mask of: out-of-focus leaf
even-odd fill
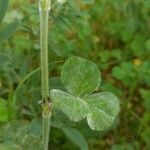
[[[7,104],[6,100],[4,100],[0,98],[0,121],[4,122],[8,121],[8,113]]]
[[[77,130],[73,128],[63,128],[63,130],[67,137],[72,141],[82,150],[88,150],[88,144],[86,140],[82,134]]]
[[[113,145],[111,150],[134,150],[134,149],[131,144],[127,144],[119,145],[115,144],[117,145]]]
[[[53,89],[60,89],[65,90],[65,89],[64,85],[63,85],[60,77],[51,77],[49,83],[50,81],[50,88]]]
[[[18,21],[15,21],[9,24],[0,31],[0,42],[10,37],[16,30],[20,24],[20,21],[16,20]]]
[[[146,50],[149,51],[150,51],[150,39],[148,39],[145,44]]]
[[[145,51],[145,44],[146,40],[144,36],[145,35],[141,36],[143,35],[139,35],[135,36],[133,41],[131,42],[130,47],[134,54],[136,56],[140,57],[142,54],[143,56],[143,54]]]
[[[150,90],[146,90],[142,89],[140,91],[141,96],[144,101],[143,104],[145,108],[149,111],[150,111]]]
[[[29,131],[30,123],[24,120],[16,120],[0,127],[0,147],[4,147],[7,150],[14,150],[12,149],[8,149],[12,146],[15,150],[41,150],[42,148],[42,142],[41,138],[36,137],[31,135]],[[8,143],[7,145],[5,144]]]
[[[106,82],[102,83],[101,88],[102,91],[109,91],[115,94],[115,95],[120,97],[122,94],[122,90],[118,88],[111,83],[104,83]]]
[[[0,23],[1,23],[4,17],[8,6],[9,0],[0,0]]]
[[[82,2],[84,2],[86,4],[91,4],[95,2],[95,0],[82,0]]]
[[[120,66],[118,66],[114,67],[112,71],[112,75],[116,78],[122,81],[124,84],[131,85],[131,83],[135,83],[138,79],[138,73],[136,69],[135,71],[133,64],[132,64],[128,62],[122,62]]]
[[[6,54],[2,53],[0,53],[0,66],[3,65],[4,65],[10,61],[10,57]]]
[[[149,144],[150,138],[150,128],[148,126],[142,131],[141,135],[143,139],[147,144],[149,146],[150,146],[150,142]]]
[[[143,63],[140,67],[140,76],[142,80],[143,78],[144,82],[145,83],[148,85],[150,85],[150,62],[148,61],[147,61],[143,62]]]
[[[51,119],[51,126],[55,127],[56,128],[62,128],[66,127],[73,126],[73,122],[71,122],[69,118],[61,111],[54,108],[53,111]]]

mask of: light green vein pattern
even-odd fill
[[[86,95],[91,93],[97,89],[100,84],[100,80],[101,80],[100,76],[100,72],[97,66],[92,62],[79,57],[73,57],[69,59],[68,59],[63,66],[62,71],[61,78],[62,76],[62,81],[68,91],[69,92],[73,94],[73,95],[80,96]]]
[[[107,92],[99,93],[84,97],[81,98],[73,96],[67,93],[60,90],[51,90],[50,94],[53,101],[53,105],[58,108],[62,111],[73,121],[79,121],[87,117],[87,122],[91,129],[96,130],[104,130],[110,127],[113,123],[119,111],[119,102],[115,95],[112,94]]]

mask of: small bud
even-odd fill
[[[51,0],[39,0],[39,10],[50,10],[51,8]]]

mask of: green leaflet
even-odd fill
[[[32,135],[36,137],[40,137],[42,134],[42,119],[40,119],[36,118],[32,120],[29,130]]]
[[[114,94],[107,92],[100,92],[102,93],[98,93],[85,97],[84,101],[85,100],[88,106],[88,111],[87,120],[89,125],[91,129],[96,130],[104,130],[110,127],[111,127],[115,120],[117,115],[118,115],[119,111],[119,102],[117,98]]]
[[[4,40],[10,37],[17,29],[20,24],[20,22],[21,21],[17,20],[15,21],[14,21],[9,24],[0,31],[0,41]]]
[[[86,96],[81,98],[73,96],[67,93],[60,90],[51,90],[50,94],[53,102],[54,107],[56,107],[65,113],[70,119],[71,120],[76,122],[81,120],[85,118],[86,116],[88,124],[92,130],[104,130],[110,127],[113,123],[119,111],[119,102],[115,95],[111,94],[113,93],[105,92],[100,93],[89,95],[91,96]]]
[[[101,78],[100,77],[100,72],[97,66],[92,62],[79,57],[73,57],[69,59],[68,59],[63,66],[61,75],[62,79],[62,81],[68,91],[74,95],[79,96],[81,96],[86,95],[91,93],[97,89],[100,83]]]
[[[10,56],[4,53],[0,53],[0,66],[7,64],[10,60]]]
[[[51,90],[50,94],[51,96],[51,98],[53,102],[54,107],[55,107],[59,109],[65,113],[70,119],[71,120],[77,122],[81,120],[86,117],[87,113],[86,103],[80,98],[74,96],[70,94],[60,90]]]
[[[90,61],[84,59],[79,57],[73,57],[66,61],[66,62],[63,67],[62,72],[62,81],[70,93],[65,92],[57,89],[52,89],[50,92],[50,98],[52,99],[54,107],[61,110],[63,112],[70,118],[70,120],[77,122],[85,118],[87,118],[88,125],[89,125],[91,129],[96,130],[104,130],[112,126],[119,112],[119,102],[117,98],[114,94],[108,92],[104,92],[88,95],[92,92],[97,88],[100,82],[100,73],[97,66]]]
[[[8,113],[7,104],[6,100],[0,98],[0,121],[3,122],[7,122],[8,120]]]
[[[0,0],[0,23],[1,23],[4,17],[8,6],[9,0]]]
[[[51,114],[53,114],[51,118],[51,126],[55,127],[56,128],[61,128],[61,129],[65,127],[65,128],[68,127],[72,126],[75,124],[72,122],[71,121],[68,117],[68,116],[64,114],[61,110],[58,110],[54,108],[53,111],[53,113]]]
[[[7,25],[6,27],[2,28],[2,30],[0,30],[0,42],[10,37],[16,30],[20,24],[20,21],[18,20],[16,20],[12,22]],[[0,25],[3,20],[7,10],[9,2],[9,0],[0,0]]]

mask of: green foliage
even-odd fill
[[[89,95],[92,92],[96,90],[99,85],[101,79],[100,76],[99,70],[96,65],[89,61],[79,57],[73,57],[68,60],[65,63],[62,69],[62,81],[64,84],[66,88],[71,94],[68,93],[60,90],[55,90],[55,89],[50,91],[50,96],[53,102],[54,107],[58,108],[59,109],[65,113],[71,120],[76,122],[81,120],[85,118],[87,118],[88,125],[89,125],[91,129],[96,130],[104,130],[110,127],[113,123],[119,111],[119,104],[118,100],[115,95],[112,94],[107,92],[98,93]]]
[[[86,103],[80,98],[77,98],[67,93],[60,90],[51,90],[51,93],[50,91],[51,98],[53,102],[54,107],[55,107],[63,111],[72,121],[76,121],[76,122],[81,120],[86,117],[87,113]]]
[[[20,21],[15,21],[9,24],[4,28],[0,31],[0,41],[4,40],[10,37],[16,30],[20,24]]]
[[[6,100],[0,99],[0,120],[1,122],[5,122],[8,121],[8,115],[7,104]]]
[[[1,23],[4,17],[8,6],[9,0],[0,0],[0,23]]]
[[[63,130],[67,137],[71,140],[82,150],[88,150],[88,143],[87,142],[81,133],[77,130],[73,128],[63,128]]]
[[[29,130],[31,134],[37,137],[40,137],[42,134],[42,121],[43,120],[39,119],[35,118],[37,119],[33,119],[30,126],[30,130]]]
[[[20,24],[20,21],[16,21],[12,22],[5,27],[0,31],[0,43],[3,39],[4,40],[8,38],[15,32],[17,28]],[[9,0],[0,0],[0,23],[1,23],[4,17],[8,6]]]
[[[138,70],[136,70],[135,66],[130,63],[124,62],[123,62],[120,67],[118,66],[113,68],[112,72],[113,76],[125,83],[125,84],[129,85],[134,82],[131,81],[135,80],[136,83],[138,79],[136,78],[138,73]]]
[[[31,134],[29,131],[30,123],[26,121],[21,120],[19,121],[13,121],[7,124],[0,128],[0,148],[3,148],[7,150],[12,150],[12,148],[17,150],[21,149],[26,150],[36,149],[41,150],[42,146],[41,139],[33,136]]]
[[[150,101],[149,100],[150,94],[149,90],[147,90],[141,89],[140,92],[141,96],[143,100],[143,104],[147,111],[149,111],[150,109]]]
[[[49,14],[50,24],[49,44],[50,60],[52,62],[58,60],[62,62],[67,58],[75,55],[89,59],[96,63],[102,71],[102,79],[99,91],[110,91],[119,97],[122,108],[120,114],[120,121],[114,121],[118,124],[117,129],[112,130],[106,135],[106,131],[101,133],[90,130],[87,126],[84,120],[78,123],[71,122],[67,116],[62,111],[53,109],[52,124],[53,140],[51,137],[50,144],[54,150],[76,150],[77,148],[65,139],[65,135],[61,131],[65,127],[72,127],[80,130],[83,135],[88,140],[89,148],[97,150],[102,149],[131,149],[140,150],[142,149],[149,150],[149,130],[150,132],[149,123],[149,93],[150,77],[149,70],[150,50],[149,25],[150,9],[149,0],[101,0],[93,2],[93,0],[73,0],[67,1],[63,4],[58,5],[57,1],[53,0],[51,13]],[[9,106],[9,111],[8,115],[10,120],[12,112],[16,113],[16,109],[10,109],[16,87],[19,85],[30,72],[39,66],[39,33],[38,20],[37,3],[21,0],[14,0],[10,3],[8,13],[5,15],[8,0],[0,0],[0,30],[6,28],[8,23],[12,22],[15,19],[22,18],[21,26],[18,28],[19,32],[15,32],[14,36],[8,40],[2,40],[0,44],[0,95],[6,105],[2,107],[2,110]],[[38,101],[41,100],[40,89],[40,71],[38,71],[28,78],[20,87],[17,93],[16,100],[17,115],[15,117],[16,119],[20,118],[32,120],[41,116],[41,110]],[[65,92],[65,88],[60,79],[59,73],[61,67],[61,63],[54,65],[50,65],[50,76],[54,76],[50,78],[50,85],[51,89],[60,89]],[[33,121],[32,128],[38,126],[32,131],[36,135],[41,135],[38,118],[38,123]],[[7,141],[1,145],[0,149],[8,149],[9,145],[16,150],[17,145]]]
[[[1,53],[0,54],[0,66],[2,66],[9,62],[10,62],[10,57],[8,55]]]
[[[149,70],[150,66],[149,62],[146,61],[141,64],[139,65],[141,66],[135,66],[137,65],[129,62],[122,62],[120,66],[118,66],[114,67],[112,71],[112,75],[116,78],[120,80],[125,84],[129,86],[132,84],[134,85],[141,81],[148,85],[149,85],[150,78],[150,74]]]
[[[127,144],[123,144],[125,145],[114,145],[112,148],[112,150],[133,150],[135,149],[131,146],[133,145]]]
[[[84,2],[86,4],[90,4],[95,2],[95,0],[82,0],[82,2]]]
[[[66,61],[66,62],[63,66],[61,75],[62,79],[62,81],[68,91],[72,94],[78,97],[79,96],[83,96],[91,93],[97,89],[100,83],[101,78],[100,77],[100,72],[96,65],[95,64],[91,62],[81,58],[73,57]]]

